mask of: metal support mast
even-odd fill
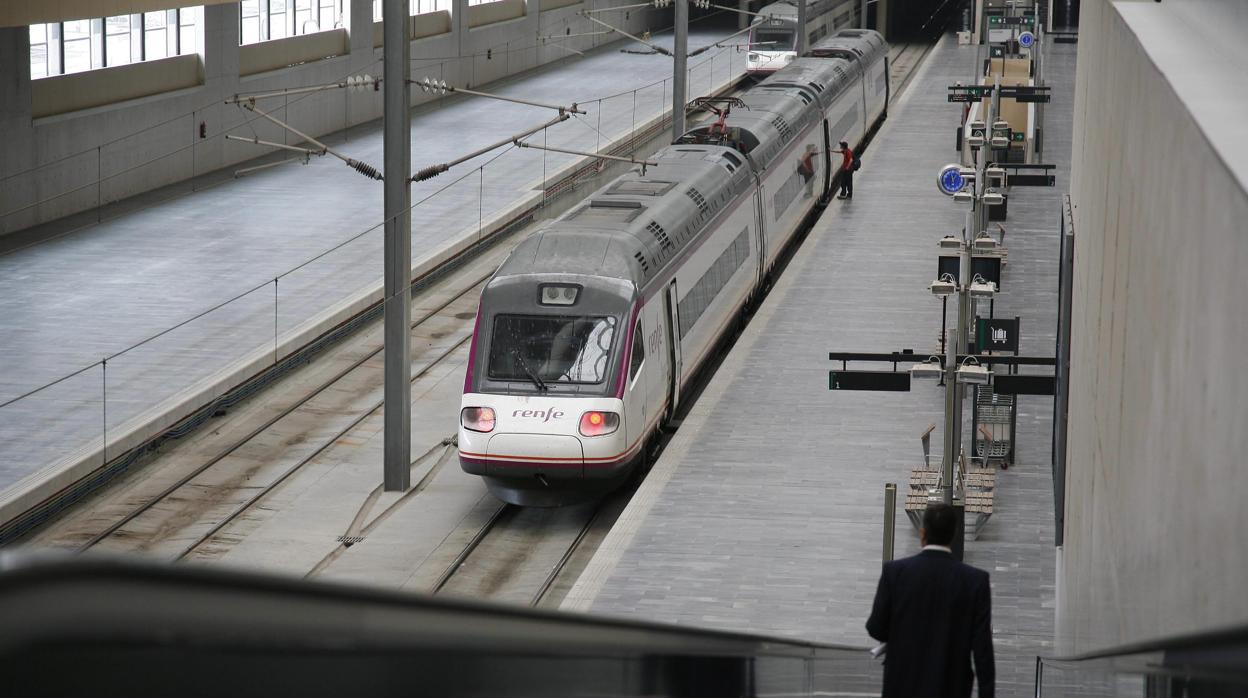
[[[806,44],[807,30],[807,0],[796,0],[797,8],[797,22],[795,40],[795,52],[797,57],[801,57],[805,52],[807,48]]]
[[[688,17],[688,0],[674,0],[674,33],[673,62],[674,66],[672,104],[672,140],[674,141],[685,133],[685,111],[687,100]]]
[[[383,0],[384,46],[384,255],[384,490],[389,491],[406,491],[410,485],[410,383],[411,379],[409,334],[411,257],[410,212],[410,117],[409,82],[410,74],[409,13],[408,0]]]

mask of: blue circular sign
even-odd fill
[[[1034,35],[1030,32],[1022,32],[1018,38],[1019,45],[1023,48],[1031,48],[1035,41]]]
[[[938,186],[942,193],[950,196],[963,190],[966,185],[966,178],[962,175],[960,165],[948,165],[941,170],[938,176]]]

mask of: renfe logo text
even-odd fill
[[[546,410],[517,410],[513,411],[513,417],[534,418],[540,418],[544,422],[548,422],[552,419],[560,419],[566,414],[562,411],[557,410],[552,407]]]

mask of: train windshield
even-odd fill
[[[758,28],[753,31],[749,49],[757,51],[791,51],[795,49],[794,40],[795,34],[793,30],[785,28]]]
[[[532,315],[500,315],[495,318],[489,354],[488,375],[492,380],[530,381],[540,386],[546,383],[601,383],[608,378],[610,356],[615,338],[617,321],[615,317]]]

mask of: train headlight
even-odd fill
[[[617,431],[620,421],[619,415],[614,413],[597,411],[591,411],[583,414],[580,421],[579,430],[581,435],[589,437],[606,435]]]
[[[494,409],[487,407],[465,407],[461,412],[461,425],[466,429],[477,432],[488,433],[493,431],[496,423]]]

